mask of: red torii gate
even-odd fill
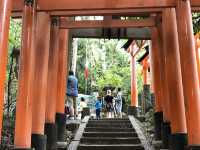
[[[159,51],[152,50],[153,69],[156,64],[160,64],[158,70],[154,69],[154,85],[159,87],[155,88],[156,98],[156,113],[164,115],[164,126],[169,127],[170,123],[172,131],[171,135],[172,141],[171,145],[173,149],[183,149],[183,145],[187,145],[186,140],[186,135],[188,135],[188,149],[199,149],[200,143],[200,98],[199,83],[195,51],[195,46],[192,26],[191,11],[200,11],[200,0],[164,0],[160,1],[130,0],[124,0],[120,1],[112,0],[76,0],[70,1],[62,0],[58,1],[50,0],[38,0],[36,5],[34,0],[2,0],[0,3],[0,74],[0,130],[2,125],[2,115],[4,96],[4,86],[6,70],[9,23],[9,17],[12,15],[18,17],[23,16],[23,23],[21,57],[19,89],[17,101],[17,113],[16,122],[15,143],[16,149],[31,149],[31,134],[36,137],[32,139],[33,147],[37,146],[41,147],[45,145],[38,145],[41,141],[45,141],[44,130],[44,116],[45,118],[45,129],[50,148],[54,148],[55,137],[53,132],[55,131],[56,115],[58,120],[63,117],[64,111],[64,96],[57,93],[57,88],[60,84],[57,77],[59,72],[62,77],[66,75],[62,68],[58,68],[58,62],[63,68],[65,65],[63,54],[63,45],[67,44],[65,39],[67,35],[67,29],[59,29],[59,23],[58,19],[52,19],[52,24],[50,28],[50,15],[55,16],[95,15],[141,15],[155,13],[162,13],[162,23],[157,19],[155,25],[151,26],[152,32],[152,46]],[[88,23],[83,24],[85,29],[88,26],[100,27],[103,26],[112,28],[113,26],[120,27],[139,27],[143,23],[129,22],[124,25],[120,22],[112,21],[108,23]],[[48,35],[44,37],[46,42],[36,40],[37,34],[43,32],[42,28],[47,28]],[[45,52],[40,57],[44,58],[42,62],[38,62],[37,55],[40,55],[36,49],[45,49]],[[44,108],[49,105],[49,101],[53,102],[51,106],[46,108],[46,118],[44,112],[41,108],[36,111],[34,104],[40,104],[38,107]],[[71,26],[64,28],[81,28],[80,22],[78,23],[71,23]],[[42,71],[42,86],[35,85],[36,82],[41,82],[39,76]],[[34,115],[32,118],[32,113],[40,114],[37,121]],[[55,104],[56,99],[60,96],[59,101],[59,105]],[[32,120],[38,122],[32,126]],[[64,77],[61,82],[65,84]],[[49,45],[48,41],[51,41],[50,48]],[[38,88],[40,92],[34,91]],[[145,22],[144,26],[149,26]],[[175,112],[171,116],[170,112]],[[37,69],[42,66],[41,70]],[[153,54],[157,52],[161,54]],[[57,62],[62,59],[64,61]],[[35,99],[38,95],[39,99]],[[170,63],[173,59],[173,64]],[[166,137],[170,135],[167,133]]]

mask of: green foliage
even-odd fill
[[[200,13],[193,13],[193,17],[192,15],[193,19],[193,23],[194,31],[195,34],[199,32],[200,32]]]

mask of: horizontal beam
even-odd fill
[[[150,0],[151,1],[143,0],[56,0],[58,1],[52,0],[38,0],[38,10],[46,11],[61,10],[94,10],[99,9],[103,10],[108,9],[116,9],[141,8],[156,8],[173,7],[176,5],[175,0],[158,0],[154,1]],[[14,10],[22,10],[24,0],[14,0]]]
[[[81,21],[72,21],[62,20],[61,18],[60,24],[60,28],[73,29],[91,28],[134,28],[147,27],[151,27],[155,26],[155,20],[152,18],[147,18],[149,19],[132,20],[101,20],[85,21],[87,20]]]
[[[71,34],[73,38],[95,38],[114,39],[127,39],[131,38],[135,40],[150,40],[151,38],[151,30],[148,28],[126,28],[128,29],[123,28],[119,30],[120,29],[113,29],[113,28],[110,30],[105,29],[101,29],[97,28],[99,29],[76,29],[70,30]]]
[[[90,10],[84,11],[78,10],[72,11],[74,10],[58,11],[51,11],[49,12],[51,16],[102,16],[117,15],[124,16],[122,15],[128,16],[126,15],[135,16],[133,15],[140,16],[146,16],[150,14],[148,13],[158,13],[162,11],[162,8],[145,8],[143,9],[116,9],[96,10]]]
[[[137,9],[152,8],[156,8],[175,7],[176,5],[176,0],[154,0],[156,1],[148,0],[57,0],[59,1],[51,0],[38,0],[38,10],[45,11],[60,11],[64,10],[67,11],[72,10],[70,11],[87,10],[97,10],[116,9]],[[16,11],[21,11],[23,7],[23,1],[25,0],[15,0],[13,1],[14,5],[13,10]],[[200,7],[200,1],[198,0],[191,0],[191,3],[192,7]]]

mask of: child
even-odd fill
[[[81,115],[81,119],[83,119],[83,108],[86,108],[87,107],[87,103],[86,103],[84,98],[82,97],[81,96],[80,107]]]
[[[96,118],[99,119],[100,119],[100,115],[101,109],[102,106],[100,97],[98,97],[96,103],[95,102],[96,114]]]

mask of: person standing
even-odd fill
[[[100,96],[99,98],[98,96],[95,104],[96,112],[96,119],[100,119],[100,116],[102,105]]]
[[[87,107],[87,104],[84,98],[82,96],[81,98],[80,105],[81,119],[83,119],[84,118],[83,109]]]
[[[113,96],[111,94],[111,90],[109,90],[108,89],[107,94],[104,99],[106,103],[107,118],[113,118],[114,117],[113,110],[114,112],[113,101]]]
[[[78,94],[78,80],[75,76],[73,71],[69,71],[69,74],[67,82],[67,102],[70,109],[70,117],[76,119],[77,115],[78,117],[77,111],[76,98],[77,100]]]
[[[115,100],[115,109],[117,117],[123,118],[122,117],[122,95],[121,88],[118,88],[118,90]]]

